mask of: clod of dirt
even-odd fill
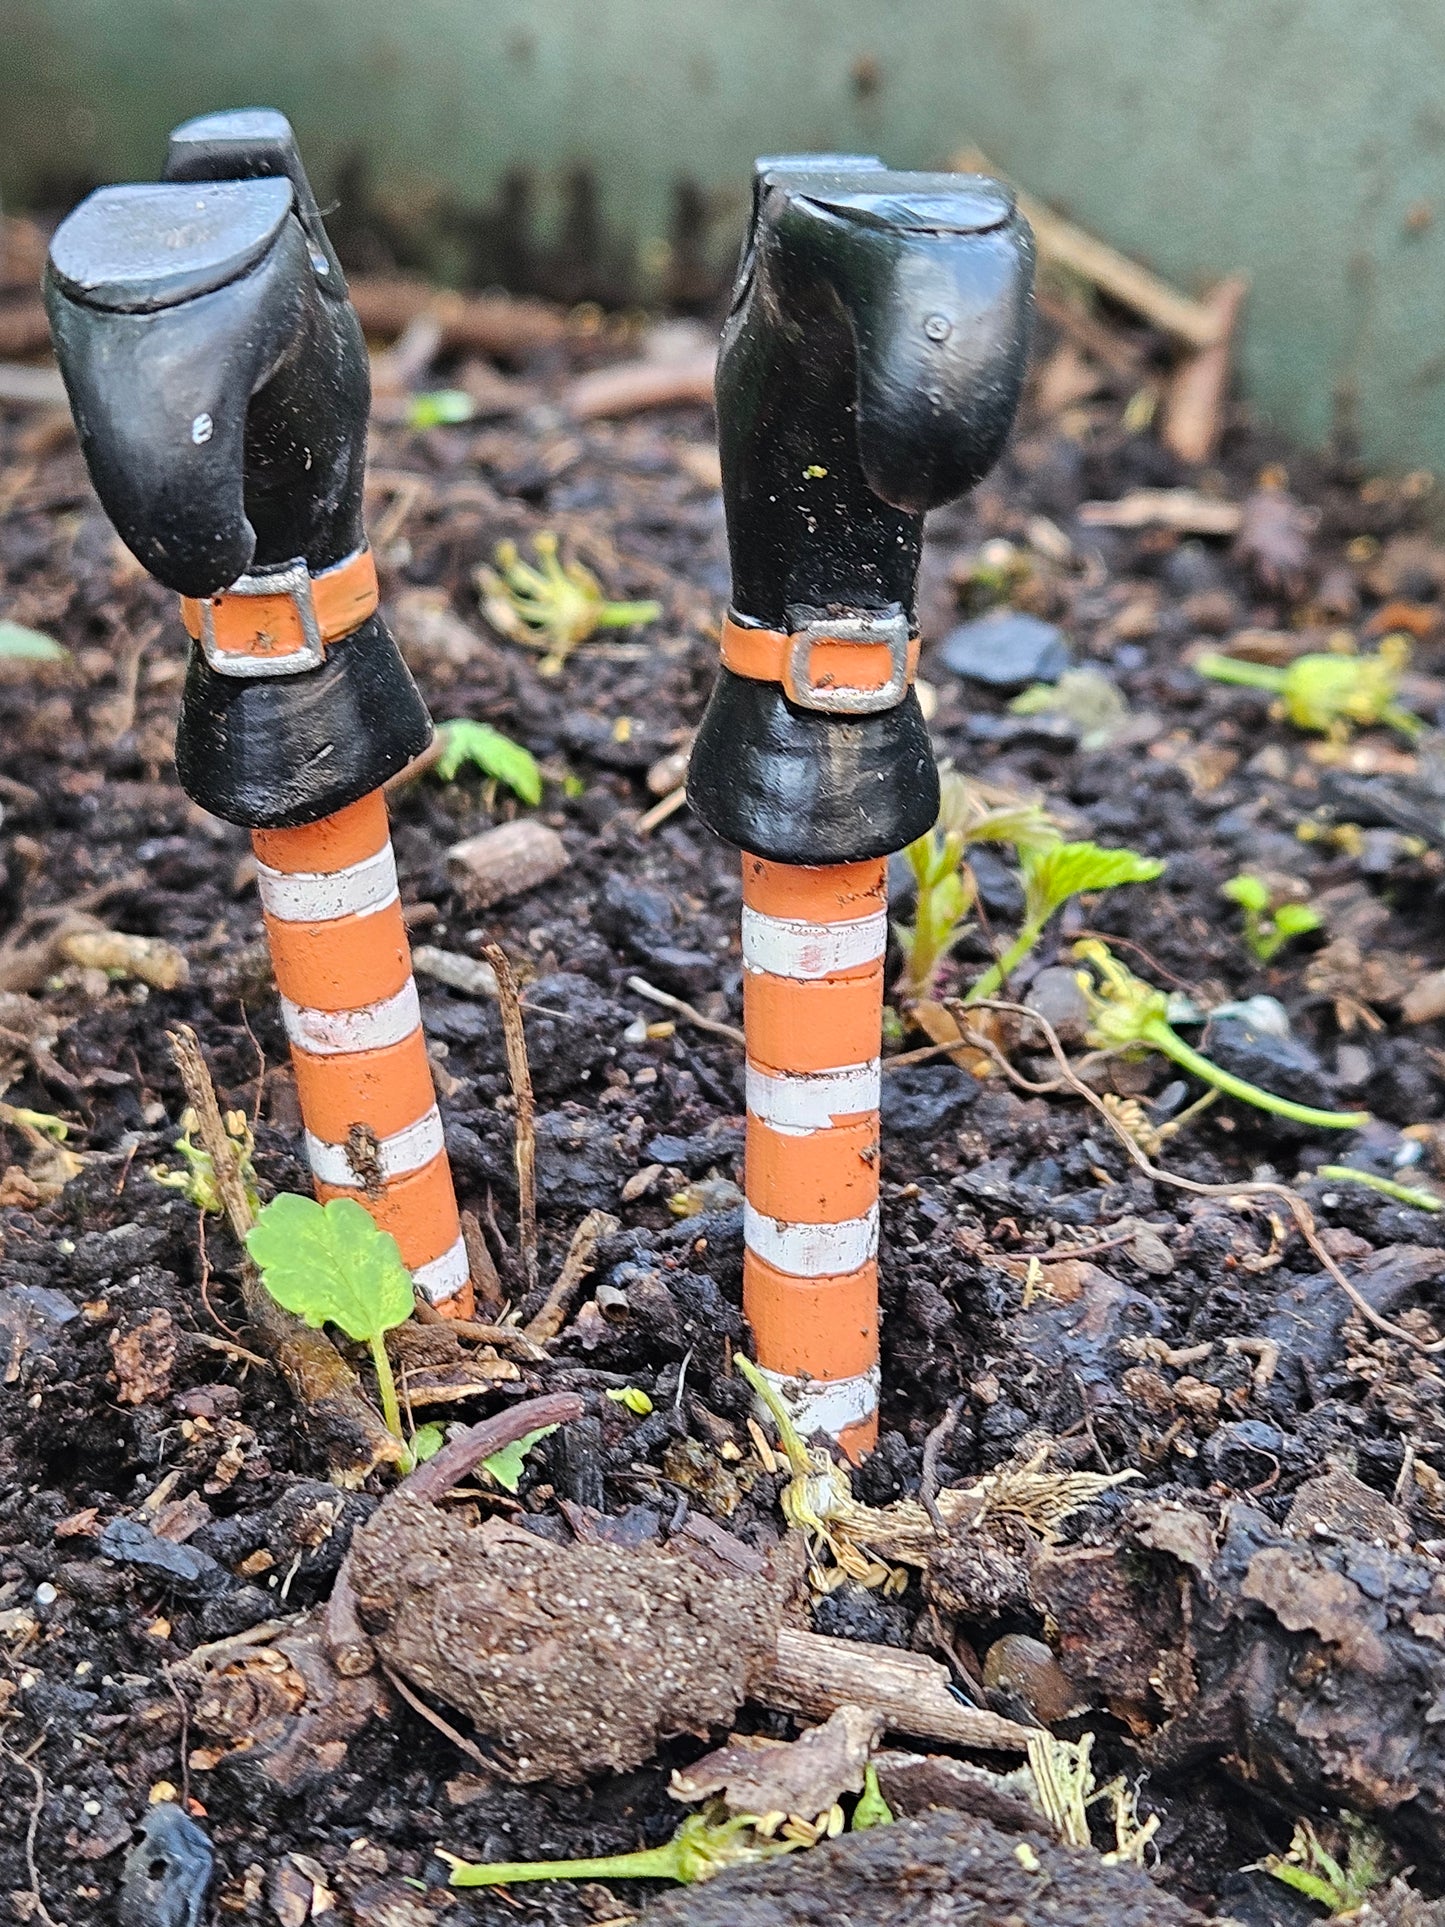
[[[1355,1927],[1445,1927],[1445,1901],[1428,1902],[1408,1887],[1404,1881],[1395,1880],[1385,1894],[1372,1896],[1354,1917]]]
[[[1005,1834],[982,1818],[950,1811],[848,1835],[801,1856],[723,1875],[704,1886],[670,1895],[644,1910],[639,1927],[818,1927],[821,1922],[846,1921],[853,1927],[1025,1927],[1188,1927],[1202,1917],[1160,1891],[1141,1870],[1109,1866],[1094,1852],[1061,1845],[1040,1832]]]
[[[1144,1752],[1168,1772],[1217,1761],[1248,1786],[1277,1793],[1295,1810],[1348,1806],[1409,1845],[1437,1857],[1445,1840],[1445,1573],[1437,1561],[1350,1536],[1333,1524],[1324,1538],[1307,1506],[1308,1536],[1293,1538],[1248,1504],[1227,1505],[1216,1535],[1200,1514],[1185,1531],[1182,1511],[1146,1501],[1130,1509],[1105,1546],[1050,1550],[1036,1560],[1031,1578],[1036,1601],[1057,1626],[1061,1661],[1080,1689],[1129,1720],[1138,1733],[1158,1725]]]
[[[382,1659],[419,1691],[463,1712],[499,1751],[501,1771],[514,1780],[577,1782],[602,1769],[625,1771],[651,1758],[662,1740],[681,1733],[700,1734],[729,1721],[774,1652],[784,1607],[797,1581],[798,1561],[790,1545],[750,1572],[706,1574],[692,1558],[650,1546],[556,1545],[504,1520],[473,1527],[431,1505],[398,1495],[355,1535],[348,1565],[360,1617]]]
[[[192,1755],[192,1767],[211,1768],[228,1759],[290,1792],[328,1780],[345,1759],[349,1742],[389,1705],[385,1689],[377,1674],[343,1676],[333,1663],[320,1627],[303,1622],[269,1645],[218,1653],[203,1671],[194,1711],[195,1730],[213,1744]]]

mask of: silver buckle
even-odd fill
[[[209,666],[219,674],[241,679],[290,676],[322,667],[324,660],[324,642],[314,604],[311,575],[303,558],[264,573],[241,575],[221,593],[228,596],[288,595],[297,611],[303,637],[303,647],[280,656],[243,656],[221,651],[216,647],[214,614],[210,598],[200,601],[200,646]]]
[[[825,714],[868,715],[891,709],[904,700],[908,686],[909,624],[906,616],[865,615],[812,621],[793,631],[784,676],[784,692],[795,705]],[[888,646],[892,667],[888,681],[878,689],[820,686],[812,680],[811,663],[813,648],[824,641]]]

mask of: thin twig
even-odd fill
[[[188,1809],[190,1802],[189,1733],[189,1706],[175,1679],[171,1662],[162,1662],[161,1670],[170,1691],[176,1702],[180,1723],[179,1750],[182,1810]]]
[[[471,1760],[490,1775],[494,1770],[494,1763],[488,1760],[479,1747],[461,1733],[414,1692],[399,1674],[387,1665],[383,1664],[382,1671],[388,1682],[414,1711],[437,1731],[450,1741]]]
[[[939,1467],[943,1449],[950,1439],[962,1410],[964,1401],[961,1396],[951,1400],[942,1417],[927,1435],[923,1449],[919,1499],[940,1537],[947,1537],[948,1529],[938,1506]]]
[[[538,1271],[536,1181],[535,1102],[526,1045],[521,1001],[511,964],[500,944],[492,942],[482,947],[496,974],[499,1012],[501,1017],[509,1075],[516,1109],[515,1156],[519,1196],[519,1238],[527,1290],[536,1288]]]
[[[270,1369],[271,1361],[235,1342],[203,1332],[192,1330],[187,1335],[193,1342],[242,1362],[264,1369]]]
[[[538,1346],[555,1337],[562,1328],[571,1299],[590,1267],[597,1244],[619,1228],[619,1220],[604,1211],[595,1209],[588,1212],[574,1233],[566,1258],[543,1304],[526,1327],[526,1337]]]
[[[982,1000],[965,1008],[952,999],[949,1005],[968,1041],[991,1057],[1013,1084],[1034,1094],[1048,1094],[1064,1086],[1082,1098],[1103,1118],[1135,1164],[1152,1181],[1197,1195],[1230,1199],[1251,1196],[1276,1196],[1290,1209],[1301,1235],[1316,1259],[1368,1323],[1391,1338],[1427,1355],[1445,1350],[1445,1337],[1428,1343],[1380,1314],[1343,1272],[1322,1243],[1306,1201],[1289,1186],[1265,1180],[1228,1184],[1208,1184],[1186,1178],[1155,1165],[1108,1106],[1075,1074],[1053,1026],[1040,1013],[1020,1004],[996,1000]],[[1059,1081],[1046,1085],[1033,1083],[1016,1072],[990,1040],[968,1030],[967,1015],[984,1009],[1026,1018],[1042,1031],[1060,1072]]]
[[[640,836],[646,836],[685,805],[687,800],[687,789],[684,783],[678,785],[647,810],[637,823],[637,831]]]
[[[627,986],[636,994],[683,1017],[700,1029],[726,1038],[740,1046],[745,1044],[744,1032],[737,1027],[706,1016],[689,1003],[653,986],[637,975],[627,978]]]
[[[33,1901],[33,1917],[37,1916],[48,1927],[58,1927],[45,1905],[39,1882],[35,1844],[45,1799],[45,1778],[41,1769],[29,1756],[19,1754],[0,1741],[0,1753],[27,1772],[35,1785],[35,1800],[30,1814],[25,1840],[25,1857]]]
[[[498,1315],[505,1309],[507,1300],[496,1265],[485,1239],[477,1214],[468,1210],[461,1213],[461,1225],[470,1274],[480,1308],[487,1314]]]

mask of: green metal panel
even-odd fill
[[[513,0],[0,0],[0,187],[15,201],[101,178],[153,175],[169,124],[201,110],[266,101],[291,114],[323,192],[341,180],[391,209],[435,258],[507,261],[502,231],[524,202],[551,281],[566,286],[569,249],[579,257],[576,286],[647,293],[719,267],[733,248],[754,153],[820,146],[877,149],[892,165],[933,165],[968,140],[1095,231],[1189,287],[1241,267],[1253,276],[1244,371],[1253,396],[1285,428],[1316,442],[1344,420],[1379,461],[1445,466],[1445,7],[1432,0],[964,0]]]

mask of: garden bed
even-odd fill
[[[1303,1485],[1333,1464],[1390,1506],[1357,1534],[1439,1591],[1445,1536],[1445,1410],[1439,1353],[1445,1217],[1315,1170],[1333,1162],[1425,1187],[1445,1164],[1440,1016],[1414,990],[1445,962],[1440,896],[1445,817],[1430,746],[1371,729],[1337,745],[1272,716],[1267,697],[1202,680],[1190,652],[1240,644],[1279,661],[1340,631],[1416,638],[1407,700],[1432,724],[1445,696],[1445,551],[1423,534],[1431,491],[1292,455],[1239,421],[1207,476],[1164,455],[1144,421],[1152,342],[1100,318],[1114,371],[1046,333],[1014,447],[973,499],[933,519],[919,600],[936,748],[970,778],[1045,800],[1071,834],[1165,859],[1164,877],[1071,905],[1010,986],[1019,996],[1087,930],[1149,982],[1208,1008],[1263,995],[1279,1006],[1212,1026],[1218,1061],[1308,1104],[1370,1111],[1364,1132],[1324,1134],[1223,1102],[1156,1144],[1155,1164],[1203,1187],[1297,1179],[1326,1253],[1394,1331],[1368,1325],[1277,1196],[1193,1192],[1147,1178],[1100,1115],[1066,1087],[1035,1095],[937,1056],[884,1075],[883,1439],[854,1485],[874,1505],[919,1491],[925,1440],[956,1402],[938,1473],[947,1487],[1051,1447],[1057,1469],[1141,1476],[1064,1526],[1050,1609],[1087,1698],[1107,1769],[1141,1772],[1160,1885],[1182,1901],[1260,1923],[1313,1917],[1280,1883],[1248,1869],[1355,1779],[1253,1729],[1254,1761],[1227,1720],[1183,1734],[1180,1711],[1100,1645],[1134,1607],[1122,1578],[1084,1613],[1067,1553],[1092,1545],[1128,1577],[1143,1501],[1171,1498],[1273,1545]],[[476,1859],[595,1854],[663,1840],[678,1824],[667,1775],[704,1745],[673,1741],[652,1766],[578,1787],[495,1783],[399,1698],[292,1795],[196,1736],[193,1686],[171,1673],[191,1650],[326,1599],[348,1537],[385,1485],[334,1499],[281,1378],[252,1361],[230,1242],[151,1171],[170,1164],[184,1101],[166,1032],[193,1025],[225,1105],[254,1115],[262,1188],[306,1190],[295,1093],[269,974],[246,835],[189,805],[169,763],[184,651],[175,605],[118,547],[61,414],[0,407],[0,613],[66,645],[64,663],[8,665],[0,683],[0,944],[38,943],[61,906],[179,950],[190,981],[170,991],[69,964],[0,993],[4,1102],[68,1120],[77,1175],[23,1129],[0,1127],[0,1603],[0,1893],[25,1918],[109,1922],[122,1855],[158,1784],[189,1795],[216,1845],[220,1919],[301,1921],[324,1889],[342,1921],[605,1920],[643,1903],[644,1888],[519,1888],[517,1899],[447,1894],[436,1846]],[[517,1499],[486,1501],[567,1538],[559,1503],[596,1508],[665,1538],[698,1512],[753,1544],[777,1535],[780,1478],[758,1462],[739,1376],[742,1110],[738,862],[680,808],[645,829],[708,696],[728,578],[710,415],[701,405],[582,420],[568,405],[579,374],[638,352],[639,323],[529,328],[524,312],[505,361],[418,358],[378,404],[368,506],[386,608],[436,718],[483,717],[537,756],[568,867],[539,888],[473,911],[446,858],[458,841],[528,811],[475,776],[420,775],[391,797],[401,888],[415,944],[469,957],[500,941],[521,981],[538,1112],[540,1276],[554,1277],[587,1210],[617,1218],[543,1362],[415,1332],[398,1356],[437,1395],[417,1417],[476,1420],[526,1392],[581,1391],[595,1415],[533,1453]],[[519,1301],[510,1084],[496,1005],[420,976],[462,1206],[480,1215],[508,1297]],[[486,626],[472,574],[499,543],[549,530],[618,597],[660,601],[659,622],[580,647],[555,676]],[[1004,602],[1059,626],[1075,666],[1101,670],[1126,705],[1106,741],[947,670],[936,645],[961,620]],[[815,1630],[929,1651],[968,1684],[997,1635],[1042,1630],[1041,1580],[994,1611],[849,1584],[813,1605]],[[1374,1814],[1402,1864],[1437,1865],[1445,1840],[1438,1724],[1382,1693],[1379,1738],[1357,1731],[1360,1788],[1390,1744],[1414,1745],[1415,1796],[1378,1792]],[[1260,964],[1220,886],[1242,871],[1294,878],[1321,926]],[[1099,1076],[1148,1135],[1200,1093],[1158,1057]],[[1084,505],[1187,487],[1206,507],[1164,509],[1138,527],[1104,526]],[[1011,933],[1021,904],[1010,866],[983,855],[977,872],[990,930]],[[407,389],[468,391],[470,422],[410,428]],[[1161,1617],[1156,1654],[1193,1640],[1202,1679],[1226,1633]],[[943,987],[967,985],[990,959],[982,930],[959,947]],[[1008,1048],[1034,1083],[1057,1077],[1038,1039]],[[706,1028],[638,994],[636,977],[701,1012]],[[648,1394],[649,1414],[599,1395],[630,1386]],[[1066,984],[1039,987],[1067,1031]],[[1208,1689],[1235,1705],[1223,1660]]]

